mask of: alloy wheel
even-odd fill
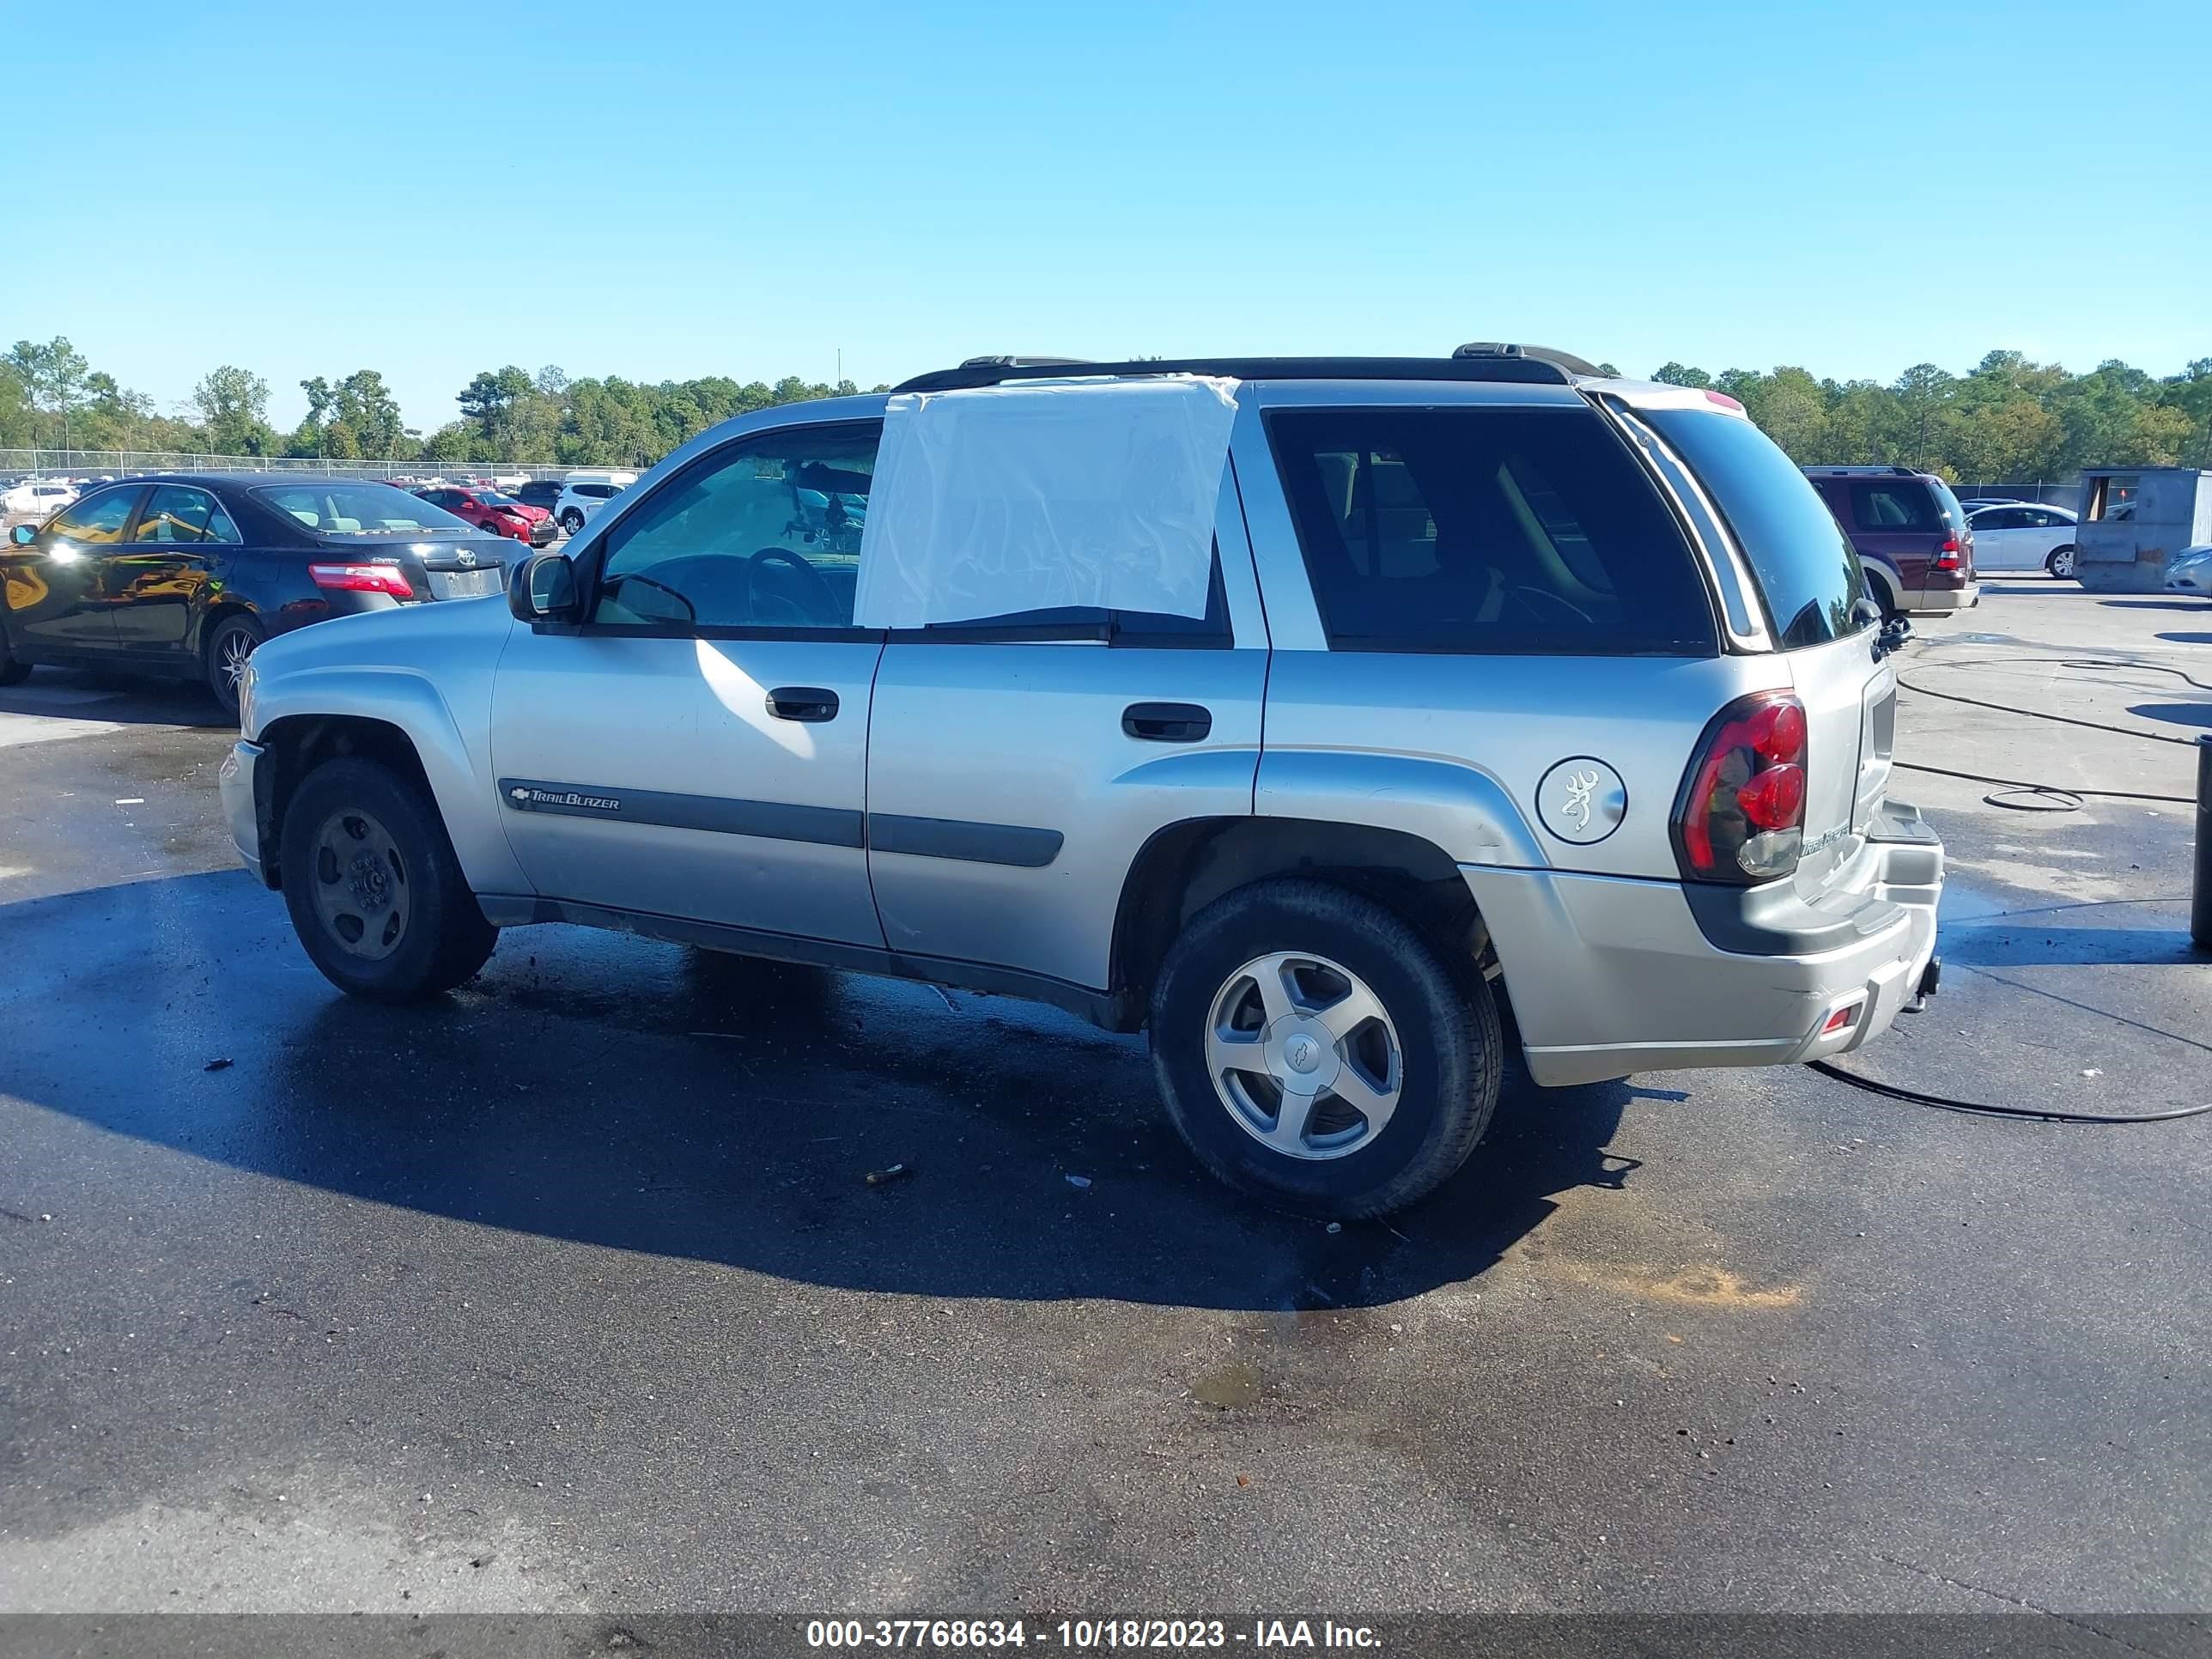
[[[217,655],[217,671],[234,703],[240,694],[247,663],[258,641],[241,626],[229,630],[220,642]]]
[[[1369,1145],[1386,1127],[1399,1103],[1403,1086],[1403,1051],[1395,1024],[1382,1002],[1359,977],[1333,961],[1310,953],[1277,952],[1253,959],[1228,976],[1211,1005],[1205,1040],[1207,1069],[1220,1103],[1244,1131],[1278,1153],[1310,1161],[1344,1157]]]

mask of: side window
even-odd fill
[[[1854,482],[1850,487],[1854,517],[1860,529],[1871,532],[1936,532],[1943,528],[1939,511],[1931,492],[1917,481],[1900,478],[1895,482]]]
[[[1268,430],[1322,620],[1334,649],[1529,653],[1704,655],[1719,648],[1710,599],[1691,551],[1646,475],[1594,411],[1567,409],[1282,410],[1268,416]]]
[[[134,539],[142,544],[195,544],[227,538],[210,534],[210,522],[219,513],[213,497],[203,490],[177,486],[158,486],[153,490],[141,515]],[[227,538],[234,542],[237,535],[233,528]]]
[[[71,541],[88,544],[111,544],[121,542],[134,506],[143,491],[135,488],[123,488],[100,492],[82,499],[63,512],[52,524],[52,534]]]
[[[2008,530],[2027,527],[2031,522],[2040,523],[2041,519],[2033,517],[2020,508],[1990,510],[1979,515],[1973,522],[1976,529],[1984,531]]]
[[[702,459],[659,487],[608,534],[592,620],[602,624],[841,628],[851,626],[860,549],[881,422],[789,428],[739,441]],[[580,486],[605,499],[616,493],[611,485]]]

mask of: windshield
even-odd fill
[[[258,488],[253,494],[276,512],[288,514],[310,530],[325,534],[421,536],[427,534],[471,533],[474,528],[447,511],[400,489],[380,483],[321,483]]]
[[[478,501],[488,506],[513,506],[520,504],[515,498],[501,492],[480,489],[471,492]]]
[[[1778,647],[1785,650],[1820,644],[1859,631],[1852,610],[1865,592],[1865,578],[1855,550],[1815,489],[1784,453],[1747,420],[1731,415],[1688,409],[1659,409],[1638,411],[1688,464],[1720,511],[1745,556],[1768,610]]]

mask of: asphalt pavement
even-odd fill
[[[2212,1605],[2212,1249],[2204,1203],[2212,1117],[2112,1127],[1990,1120],[1903,1104],[1802,1070],[1664,1073],[1559,1092],[1517,1079],[1475,1161],[1434,1200],[1389,1224],[1328,1230],[1255,1209],[1200,1174],[1162,1120],[1142,1045],[1012,1000],[731,960],[630,938],[546,927],[512,930],[480,978],[437,1005],[398,1011],[344,1001],[307,963],[278,900],[236,868],[213,792],[228,742],[199,691],[43,671],[0,695],[0,1609],[1111,1612],[1302,1609],[2186,1611]],[[2191,809],[2173,801],[2087,799],[2079,811],[2008,811],[1982,781],[1903,774],[1951,849],[1943,994],[1853,1065],[1869,1075],[1984,1101],[2136,1112],[2212,1097],[2212,968],[2185,948]],[[2212,608],[1996,582],[1978,611],[1922,628],[1907,682],[2007,705],[2003,713],[1907,692],[1899,722],[1905,759],[2011,780],[2186,797],[2187,747],[2026,718],[2027,708],[2173,738],[2212,728]]]

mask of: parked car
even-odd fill
[[[2164,590],[2189,597],[2212,599],[2212,544],[2200,544],[2185,548],[2166,561]]]
[[[2057,579],[2072,579],[2075,574],[2075,513],[2065,507],[2011,501],[1968,510],[1976,573],[2043,569]]]
[[[1537,1083],[1573,1085],[1658,1067],[1790,1064],[1858,1048],[1931,988],[1942,844],[1911,807],[1888,799],[1897,681],[1856,556],[1802,475],[1731,400],[1608,378],[1568,356],[1486,346],[1444,360],[1198,361],[1085,365],[1101,386],[1178,372],[1235,377],[1234,488],[1209,493],[1211,569],[1203,616],[1058,609],[884,632],[855,628],[856,558],[808,540],[789,503],[809,477],[870,495],[888,400],[867,395],[757,411],[695,437],[568,547],[533,556],[501,606],[449,606],[274,641],[250,665],[242,736],[221,771],[223,806],[243,860],[284,899],[307,955],[344,992],[386,1001],[443,992],[482,966],[502,927],[557,921],[1046,1000],[1117,1030],[1147,1030],[1170,1117],[1207,1168],[1274,1204],[1331,1215],[1378,1215],[1428,1194],[1470,1156],[1492,1113],[1504,1055],[1503,1003]],[[992,395],[1053,370],[1000,362],[924,376],[900,389]],[[1043,532],[1024,558],[1065,557]]]
[[[1869,591],[1886,615],[1954,612],[1978,603],[1973,535],[1962,505],[1939,476],[1900,466],[1835,466],[1805,470],[1866,567]]]
[[[80,492],[77,486],[69,482],[34,478],[14,485],[0,495],[0,511],[10,515],[33,514],[42,518],[76,500]]]
[[[412,493],[480,529],[541,548],[556,538],[550,514],[543,507],[531,506],[489,488],[446,486],[421,488]]]
[[[571,537],[580,534],[586,523],[627,486],[611,482],[570,478],[564,483],[553,512],[560,528]]]
[[[225,711],[234,712],[247,659],[265,640],[332,617],[402,609],[423,601],[498,593],[503,586],[506,542],[384,482],[256,473],[160,475],[97,488],[40,526],[18,525],[0,555],[0,684],[18,683],[34,664],[72,665],[205,680]]]
[[[560,479],[531,479],[518,486],[511,492],[516,499],[526,505],[542,508],[550,516],[556,509],[563,485]]]

